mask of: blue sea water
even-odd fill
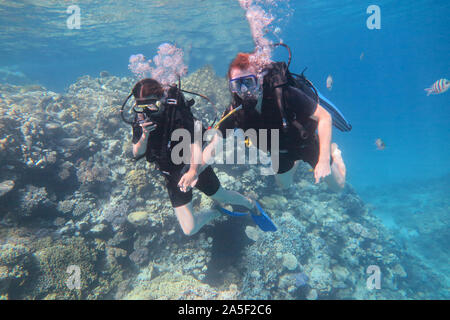
[[[448,259],[449,220],[441,219],[443,235],[438,240],[417,237],[417,227],[431,216],[448,217],[450,162],[450,92],[426,97],[425,89],[441,78],[450,78],[450,2],[442,0],[426,1],[393,0],[361,1],[318,1],[294,0],[289,2],[290,17],[282,17],[280,38],[292,48],[291,70],[299,73],[307,66],[306,75],[326,97],[335,103],[354,127],[350,133],[333,132],[333,140],[338,143],[347,166],[348,181],[390,229],[398,231],[398,236],[411,250],[422,256],[432,268],[448,274],[448,261],[439,256],[439,252],[429,252],[426,248],[438,246]],[[87,74],[95,76],[103,69],[114,75],[129,76],[128,59],[131,54],[142,53],[149,57],[155,55],[158,44],[169,41],[189,49],[189,71],[193,72],[207,63],[212,64],[218,75],[224,75],[231,60],[238,51],[251,51],[252,40],[245,17],[236,0],[226,3],[235,14],[229,19],[221,20],[219,7],[210,15],[204,13],[215,7],[206,1],[192,1],[152,1],[123,1],[121,16],[100,1],[37,1],[33,6],[26,1],[2,2],[0,16],[2,46],[0,48],[0,69],[21,73],[31,82],[41,84],[51,90],[62,92],[79,77]],[[65,27],[67,15],[65,11],[69,4],[78,4],[81,9],[82,29],[69,30]],[[381,8],[381,29],[368,30],[366,23],[368,18],[367,7],[374,4]],[[220,30],[232,31],[234,27],[244,31],[227,38]],[[275,54],[275,59],[287,59],[283,48],[278,48]],[[380,137],[386,144],[385,150],[377,150],[375,142]],[[326,89],[326,79],[329,74],[334,78],[332,90]],[[274,8],[274,14],[286,12],[280,9]],[[156,27],[167,22],[167,29]]]
[[[299,72],[308,66],[306,74],[322,92],[337,105],[353,125],[351,134],[335,134],[336,141],[341,144],[350,170],[348,179],[357,187],[388,184],[406,179],[434,178],[450,172],[445,165],[450,159],[448,142],[449,100],[448,94],[427,97],[424,90],[440,78],[448,77],[450,36],[446,17],[450,10],[450,5],[444,1],[385,1],[375,3],[381,8],[381,29],[369,30],[366,25],[368,3],[364,1],[342,1],[338,3],[297,1],[290,1],[291,16],[283,19],[281,38],[293,51],[292,70]],[[164,33],[148,38],[147,43],[135,45],[127,37],[115,46],[110,34],[118,24],[125,29],[137,26],[131,14],[112,24],[109,32],[107,24],[82,26],[80,30],[66,30],[53,37],[51,31],[64,29],[65,19],[64,10],[70,2],[61,1],[56,4],[39,7],[27,5],[23,8],[6,7],[3,11],[1,24],[6,33],[0,53],[0,62],[3,67],[15,66],[29,78],[57,91],[62,91],[80,76],[87,74],[95,75],[104,69],[114,74],[129,75],[128,58],[133,53],[141,52],[152,58],[158,45],[175,37]],[[204,54],[220,57],[221,47],[195,48],[196,32],[187,28],[185,35],[194,45],[188,70],[193,71],[202,66]],[[196,11],[209,10],[206,1],[182,2],[186,7],[177,11],[173,8],[162,11],[161,15],[173,14],[177,16],[184,11],[186,15]],[[251,50],[251,34],[242,34],[237,50]],[[226,73],[228,62],[217,58],[211,61],[218,74]],[[96,1],[79,2],[84,13],[95,9]],[[377,152],[374,142],[380,137],[388,146],[382,152]],[[326,89],[326,77],[331,74],[335,83],[331,92]],[[136,1],[128,1],[129,6],[135,8],[142,19],[146,16],[136,8]],[[243,15],[235,18],[235,24],[246,25]],[[286,55],[278,48],[275,58],[285,59]],[[104,29],[108,31],[105,41],[96,41],[101,40]],[[146,10],[152,11],[152,5],[149,1]],[[208,21],[202,16],[203,25],[208,26]],[[213,25],[218,29],[231,26]],[[230,2],[238,10],[238,2]],[[95,15],[102,17],[100,9]],[[148,27],[157,22],[149,21]]]
[[[341,133],[335,130],[333,138],[342,148],[348,169],[348,179],[359,192],[365,201],[374,205],[373,209],[387,227],[397,232],[400,237],[404,236],[405,222],[414,220],[416,224],[410,231],[416,232],[417,226],[438,212],[443,219],[442,239],[432,245],[421,235],[413,239],[406,237],[407,246],[414,244],[415,251],[425,255],[433,267],[449,273],[448,247],[449,235],[448,231],[449,197],[448,187],[450,154],[449,142],[450,136],[450,98],[448,94],[426,96],[424,89],[440,78],[447,78],[450,71],[450,35],[448,28],[449,3],[444,1],[379,1],[375,2],[381,9],[381,30],[369,30],[365,23],[368,16],[365,10],[370,3],[363,1],[341,1],[334,4],[330,3],[313,5],[295,1],[296,10],[286,33],[285,41],[290,44],[294,52],[293,66],[299,70],[308,65],[307,75],[313,79],[321,92],[327,95],[344,113],[353,126],[351,133]],[[334,83],[331,91],[326,90],[325,81],[328,74],[333,75]],[[377,150],[374,141],[380,137],[386,144],[384,151]],[[430,246],[440,248],[430,255]],[[415,215],[418,210],[424,214],[419,218]],[[444,260],[438,258],[443,252]]]

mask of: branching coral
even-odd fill
[[[82,184],[87,184],[95,182],[103,182],[107,180],[109,172],[106,168],[98,165],[94,164],[92,158],[88,161],[81,161],[77,169],[77,173],[78,181]]]

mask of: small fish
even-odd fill
[[[326,87],[329,88],[327,89],[331,91],[333,84],[333,79],[331,75],[328,75],[326,82]]]
[[[446,92],[450,87],[450,81],[446,79],[439,79],[441,80],[437,80],[430,88],[423,89],[427,92],[427,96],[431,95],[432,94],[440,94]]]
[[[362,52],[360,56],[360,61],[362,61],[364,57],[364,52]]]
[[[377,140],[376,138],[375,144],[378,150],[384,150],[386,146],[384,142],[385,141],[382,141],[379,137]]]

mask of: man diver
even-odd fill
[[[314,170],[315,184],[324,180],[332,190],[339,191],[345,187],[346,168],[339,149],[336,143],[331,143],[332,129],[332,118],[330,114],[321,104],[325,104],[322,99],[318,102],[313,99],[300,89],[290,85],[283,86],[281,98],[275,94],[273,89],[279,87],[271,85],[277,75],[271,65],[259,72],[256,64],[251,62],[252,54],[246,53],[239,53],[229,66],[228,76],[229,80],[229,86],[233,99],[229,108],[225,111],[223,119],[217,127],[224,138],[226,129],[240,128],[245,131],[252,128],[256,130],[265,129],[269,131],[273,129],[279,130],[279,166],[275,176],[277,184],[283,189],[289,188],[292,183],[293,177],[300,160],[309,163]],[[214,148],[221,136],[216,134],[209,145],[204,150],[202,164],[208,163],[209,158],[214,154]],[[182,181],[182,185],[194,185],[195,181],[191,180],[186,176]],[[279,107],[281,99],[285,104],[284,108]],[[333,115],[340,114],[338,110],[332,110]],[[260,148],[258,141],[254,145]],[[269,148],[261,151],[268,152]],[[289,116],[289,126],[287,120]]]
[[[250,210],[254,207],[253,201],[236,192],[223,189],[216,175],[210,166],[204,166],[202,172],[198,172],[200,161],[195,161],[195,156],[202,154],[201,146],[194,142],[194,125],[195,120],[190,110],[189,102],[186,102],[183,95],[175,85],[165,90],[159,82],[153,79],[143,79],[136,84],[132,92],[136,102],[136,107],[142,111],[136,113],[132,126],[133,130],[133,154],[135,158],[146,157],[147,161],[155,161],[159,169],[166,178],[166,186],[171,203],[182,230],[187,235],[192,235],[197,232],[207,223],[220,215],[220,206],[194,214],[192,203],[192,188],[184,182],[187,180],[196,182],[195,187],[217,202],[242,206]],[[182,163],[177,165],[172,162],[171,151],[179,142],[171,141],[171,136],[173,131],[181,128],[187,129],[191,136],[191,159],[188,170],[183,176],[182,171],[185,165]],[[182,175],[181,184],[179,182]]]

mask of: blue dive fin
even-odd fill
[[[346,120],[344,116],[334,104],[326,98],[316,89],[318,95],[320,100],[320,105],[326,109],[330,114],[332,117],[333,125],[341,131],[346,132],[350,131],[352,128],[351,124]]]
[[[266,232],[271,231],[277,231],[277,229],[275,225],[261,207],[257,201],[255,201],[255,206],[258,211],[257,213],[251,212],[251,217],[255,223],[256,224],[258,225],[260,229]],[[243,212],[231,211],[224,208],[218,205],[217,204],[216,209],[225,214],[235,217],[240,217],[247,216],[249,212]]]
[[[252,212],[251,216],[254,222],[258,225],[260,229],[266,232],[271,231],[269,232],[273,232],[277,230],[276,226],[264,211],[261,207],[257,201],[255,201],[256,209],[257,207],[258,212],[257,214]]]
[[[248,213],[236,212],[230,211],[226,209],[219,206],[217,206],[217,209],[221,212],[231,216],[238,217],[240,217],[248,215]]]

